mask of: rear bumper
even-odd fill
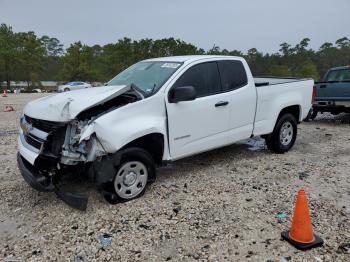
[[[43,176],[38,173],[34,166],[32,166],[24,157],[23,158],[19,152],[17,155],[17,159],[18,165],[20,172],[24,179],[30,186],[38,191],[43,192],[53,192],[55,191],[55,187],[48,177]]]
[[[335,107],[333,108],[340,107],[350,107],[350,101],[344,100],[317,100],[313,105],[313,107]]]
[[[350,112],[350,99],[349,101],[345,100],[334,100],[328,99],[324,100],[320,99],[317,99],[313,104],[313,109],[319,112],[342,113],[340,112]]]

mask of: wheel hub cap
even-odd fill
[[[130,186],[134,184],[136,181],[137,176],[136,173],[132,172],[129,172],[128,174],[124,176],[124,181],[123,181],[126,186]]]
[[[291,142],[292,141],[294,132],[292,124],[288,121],[282,125],[282,126],[280,130],[280,141],[284,146],[288,146]]]
[[[123,164],[119,169],[117,173],[114,181],[114,185],[115,191],[119,197],[125,199],[129,199],[133,198],[137,196],[142,192],[146,185],[148,180],[148,171],[146,166],[142,162],[136,161],[130,161]]]

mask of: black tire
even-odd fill
[[[155,181],[156,173],[155,163],[153,158],[150,153],[143,149],[134,147],[132,148],[128,148],[122,151],[119,163],[115,167],[115,176],[113,180],[113,190],[114,196],[110,196],[107,201],[113,204],[119,202],[123,202],[132,200],[141,197],[144,193],[147,187],[147,183]],[[134,196],[130,195],[131,197],[123,195],[118,191],[118,187],[123,187],[124,189],[128,187],[128,185],[117,181],[117,175],[121,176],[124,174],[119,174],[120,170],[124,167],[130,163],[142,163],[146,169],[147,173],[147,177],[145,181],[142,181],[142,185],[143,189]],[[130,190],[130,194],[132,193]]]
[[[286,113],[288,114],[281,115],[277,121],[277,122],[272,133],[265,138],[266,144],[268,149],[276,153],[282,154],[290,150],[293,146],[295,142],[297,135],[297,122],[295,118],[292,114]],[[283,134],[280,133],[285,131],[286,137],[283,137]],[[288,125],[289,122],[289,127]]]
[[[318,111],[313,108],[311,108],[307,116],[304,120],[305,122],[309,122],[310,120],[314,120],[316,117],[318,113]]]
[[[65,88],[64,91],[65,92],[67,92],[71,90],[69,88]]]
[[[314,120],[318,114],[318,111],[314,109],[312,109],[312,112],[310,118],[312,120]]]

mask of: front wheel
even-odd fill
[[[151,155],[146,151],[140,148],[128,148],[122,153],[121,158],[119,165],[115,169],[115,177],[113,183],[114,188],[114,192],[118,199],[124,201],[132,200],[141,196],[145,192],[148,181],[153,181],[155,178],[155,164],[153,159]]]
[[[295,142],[297,134],[297,123],[295,117],[291,114],[288,113],[283,115],[279,118],[275,127],[272,133],[265,138],[268,149],[276,153],[284,153],[290,150],[293,146]]]

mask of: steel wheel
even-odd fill
[[[121,198],[126,199],[131,199],[136,197],[143,191],[146,186],[148,179],[148,172],[146,166],[142,162],[136,161],[130,161],[123,164],[119,169],[115,178],[114,182],[114,186],[116,194]]]
[[[295,142],[297,134],[297,122],[295,116],[289,113],[285,113],[279,117],[272,133],[266,136],[265,138],[268,149],[276,153],[284,153],[290,150],[293,146]]]
[[[292,124],[288,121],[284,122],[280,130],[280,134],[279,135],[281,144],[285,146],[288,146],[291,142],[293,138],[293,133],[294,133]]]

